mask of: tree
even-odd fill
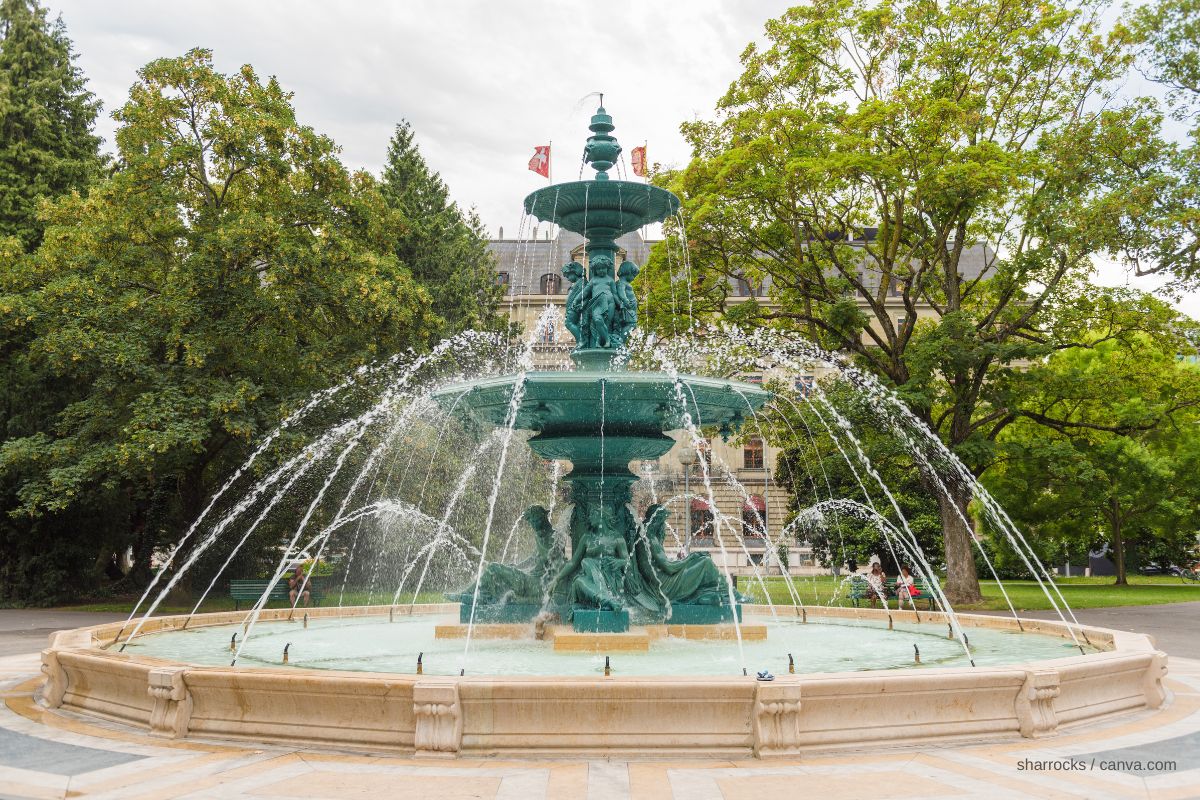
[[[486,249],[486,235],[480,221],[473,211],[465,215],[449,198],[449,191],[437,172],[431,171],[419,151],[411,125],[406,121],[398,125],[390,143],[379,189],[389,206],[402,214],[405,221],[404,234],[396,240],[396,255],[433,298],[433,310],[445,321],[440,335],[448,335],[470,328],[497,329],[502,323],[494,312],[500,297],[500,288],[496,285],[491,254]]]
[[[74,55],[61,18],[52,25],[47,19],[46,10],[35,0],[3,0],[0,4],[0,236],[16,236],[25,250],[33,250],[41,240],[43,225],[36,217],[39,198],[53,198],[72,191],[84,191],[103,165],[99,152],[100,139],[91,132],[101,105],[86,88],[86,80],[74,61]]]
[[[1129,241],[1123,252],[1137,274],[1161,274],[1174,277],[1179,287],[1194,289],[1200,285],[1200,128],[1195,117],[1200,108],[1200,3],[1195,0],[1160,0],[1133,8],[1128,15],[1128,23],[1141,45],[1142,72],[1166,87],[1173,117],[1180,122],[1193,122],[1185,140],[1160,146],[1158,156],[1152,163],[1132,163],[1126,168],[1143,180],[1144,187],[1120,222]]]
[[[996,436],[1017,418],[1004,389],[1024,365],[1060,348],[1078,346],[1085,330],[1108,323],[1116,335],[1137,320],[1121,318],[1110,296],[1087,285],[1094,255],[1121,250],[1124,220],[1143,184],[1135,169],[1159,159],[1158,117],[1149,102],[1123,102],[1113,88],[1133,62],[1132,36],[1122,26],[1103,36],[1096,23],[1100,4],[966,2],[817,0],[766,24],[766,47],[748,46],[742,58],[744,71],[717,105],[717,119],[683,124],[694,155],[687,168],[661,178],[684,199],[693,282],[702,287],[739,279],[769,283],[770,303],[748,321],[806,335],[826,347],[847,352],[898,390],[917,415],[978,475],[987,468]],[[980,599],[965,514],[972,497],[969,485],[954,485],[949,497],[929,487],[940,507],[946,552],[948,594],[959,603]],[[669,296],[670,276],[662,258],[642,275],[651,299]],[[666,330],[678,323],[651,315],[650,325]]]
[[[26,521],[25,535],[4,541],[4,587],[16,593],[40,583],[38,548],[83,550],[99,563],[132,546],[135,581],[146,574],[153,547],[195,517],[216,482],[245,457],[247,445],[315,390],[336,383],[348,370],[410,346],[422,347],[445,322],[430,311],[430,297],[392,251],[404,222],[385,202],[373,177],[344,169],[333,142],[297,121],[289,97],[274,79],[263,82],[248,65],[232,76],[215,71],[209,51],[196,49],[182,57],[155,60],[141,70],[127,103],[119,110],[115,172],[84,196],[67,195],[48,207],[42,246],[0,276],[0,318],[4,330],[30,336],[19,362],[39,379],[39,395],[54,399],[53,423],[11,438],[0,447],[0,477],[20,480],[15,518]],[[68,533],[55,519],[101,520]],[[74,538],[38,542],[37,529]],[[81,591],[79,577],[61,592]]]
[[[1152,338],[1146,335],[1125,341],[1098,341],[1094,347],[1058,352],[1039,368],[1038,391],[1025,399],[1029,412],[1000,436],[1001,461],[987,482],[1014,515],[1040,539],[1054,539],[1091,548],[1099,541],[1109,543],[1117,569],[1117,584],[1125,584],[1131,543],[1137,542],[1147,551],[1157,550],[1181,560],[1188,548],[1194,548],[1200,525],[1200,487],[1195,480],[1200,463],[1200,371],[1195,362],[1196,348],[1182,336]]]

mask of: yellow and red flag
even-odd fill
[[[543,146],[535,146],[535,153],[528,163],[528,169],[535,172],[544,177],[549,177],[550,161],[550,144]]]
[[[647,173],[646,150],[646,145],[632,148],[631,155],[631,159],[632,171],[636,176],[645,177]]]

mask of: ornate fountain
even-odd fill
[[[525,514],[538,540],[538,554],[519,566],[486,563],[474,585],[452,597],[461,602],[461,622],[524,622],[544,613],[556,615],[579,631],[622,632],[634,623],[712,624],[730,622],[739,614],[739,597],[707,553],[694,553],[679,561],[669,560],[662,545],[669,513],[655,504],[639,520],[629,505],[636,476],[629,468],[630,461],[660,458],[676,444],[667,431],[710,426],[728,435],[768,401],[769,393],[751,384],[730,380],[623,371],[613,363],[637,321],[637,302],[631,283],[639,268],[628,260],[618,266],[616,238],[676,213],[681,202],[671,192],[646,184],[610,179],[608,172],[621,153],[611,118],[601,106],[592,117],[583,159],[597,170],[593,179],[548,186],[531,194],[523,201],[526,212],[587,238],[586,265],[573,261],[561,267],[570,286],[565,309],[565,324],[578,343],[571,356],[578,369],[570,372],[533,372],[454,385],[439,392],[439,398],[486,424],[536,432],[528,444],[540,458],[569,460],[574,468],[563,479],[570,485],[573,505],[568,526],[569,548],[558,544],[546,511],[537,505]]]

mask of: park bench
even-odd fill
[[[267,588],[269,581],[260,579],[234,579],[229,581],[230,587],[230,596],[235,602],[235,610],[240,610],[240,601],[256,602]],[[288,577],[283,577],[271,587],[268,603],[273,600],[289,602],[289,594]],[[323,596],[317,581],[309,580],[308,588],[312,605],[318,605]]]
[[[850,587],[849,598],[855,607],[859,606],[862,601],[878,600],[878,595],[873,591],[865,577],[859,576],[850,579]],[[923,580],[915,580],[914,587],[918,593],[913,600],[917,603],[925,602],[929,611],[934,609],[935,598]],[[894,578],[889,578],[885,583],[885,593],[887,597],[895,599],[895,590],[896,582]],[[908,598],[904,598],[901,602],[901,607],[911,607]]]

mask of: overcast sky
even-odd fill
[[[579,102],[588,93],[601,90],[625,150],[648,141],[650,159],[670,166],[685,163],[689,154],[678,128],[682,120],[710,116],[717,100],[739,72],[739,55],[749,42],[761,38],[764,22],[793,4],[784,0],[682,0],[650,3],[639,0],[525,0],[510,2],[453,0],[334,3],[311,0],[171,0],[44,0],[53,13],[61,12],[92,89],[105,104],[99,131],[111,148],[114,126],[109,114],[123,104],[139,67],[154,58],[179,55],[196,46],[212,49],[217,67],[226,73],[251,63],[262,77],[273,75],[291,92],[301,121],[338,142],[347,166],[379,172],[394,125],[402,118],[412,122],[425,159],[442,175],[459,204],[476,207],[493,237],[502,225],[508,238],[516,235],[523,196],[547,182],[525,168],[535,146],[553,141],[554,181],[575,179],[595,97]],[[1114,285],[1127,281],[1119,266],[1104,267],[1100,280]],[[1200,295],[1192,295],[1180,305],[1194,317],[1200,317]]]

